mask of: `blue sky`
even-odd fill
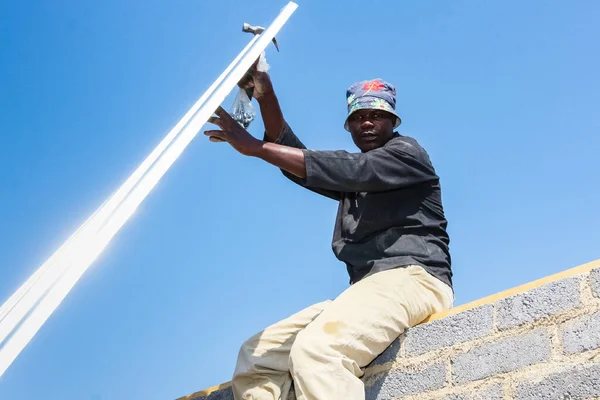
[[[597,227],[600,223],[598,169],[600,110],[600,3],[593,1],[412,2],[385,0],[368,7],[364,1],[308,1],[304,1],[277,38],[282,52],[268,51],[272,78],[287,120],[309,148],[354,150],[351,139],[343,129],[346,87],[357,80],[380,77],[397,85],[402,134],[415,137],[427,149],[441,179],[451,241],[456,297],[458,305],[599,258]],[[202,135],[198,136],[0,381],[0,398],[14,400],[39,398],[63,400],[172,399],[230,379],[239,345],[246,337],[305,306],[337,295],[348,286],[345,266],[336,260],[329,248],[337,204],[293,185],[269,164],[239,155],[226,145],[209,143]],[[268,25],[286,1],[116,1],[37,1],[4,3],[0,19],[0,134],[0,299],[2,303],[121,184],[251,38],[240,31],[243,22]],[[263,134],[259,119],[249,129],[256,136]],[[223,104],[230,108],[232,96]]]

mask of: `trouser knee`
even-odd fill
[[[356,354],[341,343],[339,337],[324,333],[320,328],[311,332],[304,331],[299,334],[291,349],[288,364],[290,372],[295,380],[301,376],[305,379],[331,373],[345,371],[349,372],[357,377],[362,375],[362,370],[355,358]]]
[[[296,371],[302,370],[305,373],[315,370],[316,371],[315,364],[326,362],[335,356],[335,353],[326,339],[320,335],[310,335],[305,332],[301,332],[297,337],[291,349],[289,359],[289,369],[292,374]]]
[[[239,374],[242,374],[252,372],[252,370],[257,361],[257,358],[254,353],[255,353],[257,341],[255,337],[251,337],[242,344],[238,352],[237,360],[234,375],[234,377]]]

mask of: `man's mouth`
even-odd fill
[[[364,132],[360,134],[361,139],[366,140],[373,140],[377,138],[377,136],[374,132],[370,132]]]

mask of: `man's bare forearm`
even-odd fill
[[[281,133],[285,123],[281,109],[277,98],[274,92],[267,93],[259,100],[257,100],[259,104],[261,113],[265,128],[266,134],[266,140],[270,142],[275,142]]]
[[[304,152],[300,149],[268,142],[263,142],[254,150],[252,155],[261,159],[300,178],[306,178],[306,169]]]
[[[250,154],[267,162],[300,178],[306,178],[306,173],[305,158],[302,150],[297,148],[281,145],[274,143],[280,136],[285,126],[285,121],[277,98],[271,84],[270,79],[266,73],[254,73],[255,82],[262,82],[262,90],[261,95],[256,97],[259,104],[262,117],[265,128],[265,141],[256,144]]]

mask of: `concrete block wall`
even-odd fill
[[[364,381],[367,400],[536,400],[540,399],[581,400],[600,399],[600,260],[432,316],[425,322],[407,331],[365,369]],[[229,384],[222,385],[184,397],[178,400],[233,400]]]

